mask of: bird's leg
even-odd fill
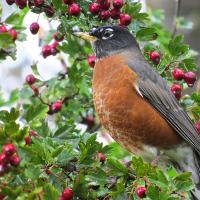
[[[156,166],[158,166],[158,162],[159,162],[161,157],[159,156],[161,155],[160,150],[157,150],[157,154],[155,158],[152,160],[151,165]]]

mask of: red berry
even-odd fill
[[[150,52],[149,56],[151,61],[156,65],[158,65],[160,62],[160,54],[158,52],[154,51],[152,52]]]
[[[56,101],[58,102],[54,102],[51,106],[50,104],[50,110],[54,113],[55,113],[59,112],[62,108],[62,102],[60,101]]]
[[[93,14],[98,14],[100,10],[100,5],[96,3],[91,3],[89,6],[89,11]]]
[[[6,197],[4,195],[0,194],[0,200],[2,200]]]
[[[13,155],[10,159],[10,164],[13,166],[18,166],[20,164],[21,160],[19,156],[15,154],[16,155]]]
[[[40,27],[38,23],[36,22],[35,22],[31,24],[30,27],[30,32],[35,35],[36,34],[38,33]]]
[[[7,26],[0,26],[0,33],[4,33],[8,31],[6,27]]]
[[[25,79],[27,84],[31,85],[35,83],[36,79],[34,75],[30,74],[28,75],[27,75]]]
[[[11,36],[12,36],[14,42],[17,38],[17,32],[13,29],[11,29],[8,31]]]
[[[110,0],[98,0],[98,2],[100,5],[102,9],[109,9],[110,7]]]
[[[111,12],[111,18],[114,19],[119,19],[120,17],[120,15],[121,13],[119,9],[112,9]]]
[[[6,0],[6,1],[8,5],[13,5],[11,4],[15,3],[15,0]]]
[[[99,152],[98,154],[98,158],[100,162],[104,163],[106,159],[105,155],[103,153]]]
[[[51,55],[51,46],[49,45],[44,45],[42,49],[42,54],[44,58],[45,58]]]
[[[198,134],[200,134],[200,122],[196,122],[194,125],[197,130]]]
[[[101,12],[100,10],[99,17],[100,19],[104,21],[107,21],[110,17],[111,14],[109,10],[102,10]]]
[[[195,73],[190,71],[191,72],[186,72],[184,75],[184,81],[187,83],[188,87],[192,87],[197,79],[197,75]]]
[[[123,4],[123,0],[113,0],[113,7],[117,9],[118,9],[122,8],[124,3]]]
[[[144,187],[138,187],[136,191],[137,196],[140,198],[144,198],[146,195],[147,189]]]
[[[51,45],[51,53],[53,56],[57,55],[58,51],[55,47],[54,49]]]
[[[132,20],[130,15],[126,14],[121,14],[120,17],[120,25],[123,26],[128,26],[131,22]]]
[[[35,96],[38,96],[39,94],[39,90],[36,86],[32,85],[31,88]]]
[[[69,188],[68,188],[64,189],[64,191],[62,192],[62,196],[64,200],[71,200],[73,197],[73,190]]]
[[[3,164],[4,165],[8,163],[9,162],[9,158],[6,154],[2,153],[0,155],[0,164]]]
[[[175,80],[182,80],[184,77],[184,71],[182,69],[176,68],[175,68],[172,73],[173,76]]]
[[[90,127],[94,126],[95,122],[95,118],[92,116],[87,116],[84,120],[86,124]]]
[[[68,6],[68,14],[71,16],[79,16],[80,14],[80,6],[78,4],[74,3],[72,3],[72,4]]]
[[[54,8],[51,6],[46,6],[44,10],[44,11],[46,15],[46,16],[50,18],[54,16],[55,12]]]
[[[54,41],[51,45],[51,47],[56,49],[59,45],[60,44],[56,41]]]
[[[16,5],[21,9],[25,8],[27,5],[27,0],[15,0]]]
[[[0,177],[3,176],[4,176],[4,175],[7,171],[8,170],[8,166],[3,164],[0,164]]]
[[[34,0],[34,3],[35,7],[42,7],[44,5],[45,1],[46,0]]]
[[[71,0],[63,0],[64,4],[70,5],[71,4],[75,1]]]
[[[177,99],[178,100],[181,98],[182,94],[182,89],[180,85],[178,84],[173,84],[171,88],[171,91]]]
[[[29,136],[25,137],[25,141],[26,145],[30,145],[31,143],[31,138],[32,137]]]
[[[36,131],[30,130],[29,131],[29,135],[34,137],[38,136],[38,133]]]
[[[3,153],[7,155],[7,156],[11,156],[12,155],[16,152],[16,148],[14,144],[10,143],[11,144],[7,144],[3,146]]]
[[[56,32],[53,34],[53,38],[58,42],[63,41],[64,37],[64,35],[63,34],[59,32]]]
[[[88,63],[91,68],[93,68],[95,65],[96,56],[94,55],[89,55],[87,59]]]

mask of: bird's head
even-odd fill
[[[128,30],[128,29],[118,26],[99,26],[101,27],[94,28],[89,32],[88,33],[80,32],[75,32],[74,35],[83,39],[91,42],[97,57],[97,58],[101,58],[107,56],[122,52],[127,49],[132,48],[138,47],[138,45],[135,39],[132,35]]]

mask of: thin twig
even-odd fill
[[[174,22],[173,21],[174,24],[173,25],[172,38],[174,38],[177,30],[177,17],[181,16],[180,15],[181,0],[175,0],[175,9]]]

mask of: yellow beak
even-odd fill
[[[94,42],[98,39],[95,37],[90,35],[89,33],[85,32],[74,32],[73,35],[85,40],[90,42]]]

